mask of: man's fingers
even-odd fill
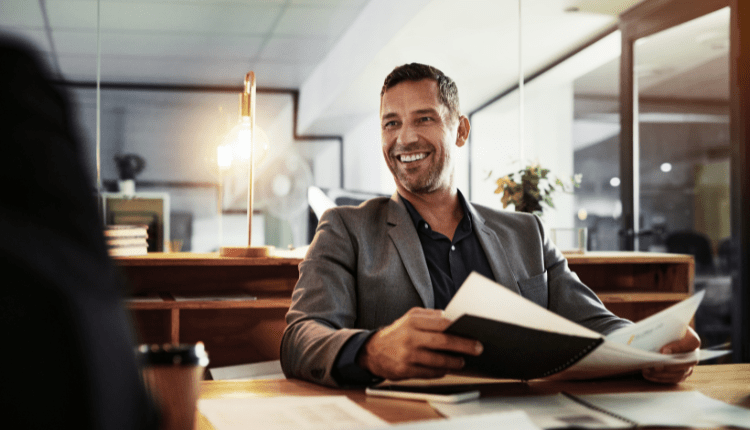
[[[678,383],[683,381],[692,374],[695,362],[690,364],[685,364],[661,366],[659,367],[644,369],[643,374],[644,378],[653,382],[664,383]]]
[[[475,340],[453,335],[441,333],[432,333],[424,337],[425,344],[421,345],[425,348],[432,350],[445,351],[462,354],[477,356],[481,354],[483,350],[483,347],[481,343]]]
[[[416,312],[409,315],[406,323],[413,328],[424,331],[442,332],[453,322],[449,319],[444,317],[441,311],[431,312],[432,313]]]
[[[669,354],[694,351],[699,348],[701,344],[700,339],[692,328],[688,326],[686,333],[682,338],[666,345],[661,348],[661,352],[665,354]]]
[[[418,350],[414,352],[414,360],[412,364],[435,369],[452,370],[459,370],[463,368],[465,364],[464,358],[428,350]]]
[[[693,373],[693,365],[692,367],[670,370],[658,370],[654,368],[644,369],[643,374],[644,378],[650,381],[659,383],[672,384],[678,383],[683,381]]]

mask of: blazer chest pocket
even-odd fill
[[[522,296],[545,308],[548,308],[548,294],[547,275],[547,271],[540,274],[527,279],[517,281]]]

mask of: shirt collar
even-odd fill
[[[423,223],[427,224],[424,219],[409,201],[399,193],[399,197],[403,202],[414,224],[415,228],[419,231],[419,226]],[[464,213],[464,216],[460,223],[468,222],[466,227],[470,233],[473,229],[471,213],[468,208],[468,205],[463,195],[460,190],[457,190],[458,198]]]

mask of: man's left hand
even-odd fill
[[[669,384],[675,384],[683,381],[692,374],[695,363],[660,366],[644,369],[642,373],[645,379],[654,382]],[[698,349],[701,345],[701,341],[694,330],[688,326],[685,336],[678,340],[665,345],[661,348],[660,352],[664,354],[668,354],[690,352]]]

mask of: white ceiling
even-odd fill
[[[149,1],[127,0],[101,0],[100,15],[102,81],[159,84],[240,85],[247,70],[255,70],[259,87],[300,89],[300,133],[344,134],[361,119],[377,111],[378,93],[384,77],[395,65],[413,61],[434,64],[456,80],[461,91],[463,111],[470,111],[518,81],[518,0],[167,0]],[[74,81],[93,81],[96,77],[97,41],[97,0],[1,0],[0,5],[0,30],[29,38],[42,51],[61,78]],[[523,0],[523,61],[526,74],[533,73],[615,23],[617,14],[640,1],[633,0]]]

